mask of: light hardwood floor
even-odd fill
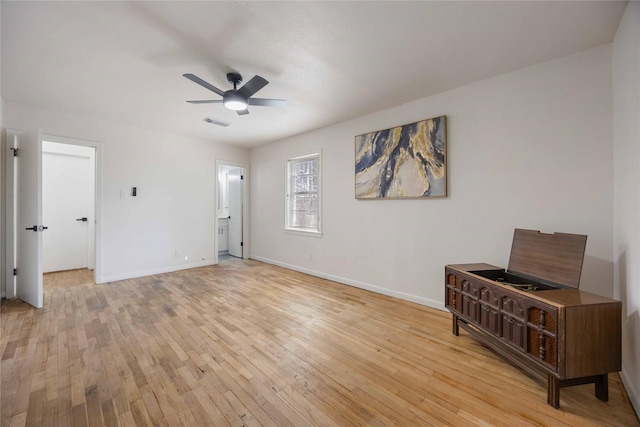
[[[88,271],[75,271],[45,275],[45,308],[36,311],[20,301],[2,301],[1,328],[1,425],[92,425],[297,426],[420,426],[424,425],[569,426],[639,425],[617,374],[610,376],[609,403],[595,399],[592,384],[563,389],[558,411],[546,404],[546,388],[461,332],[461,337],[452,336],[450,314],[254,261],[238,261],[208,267],[99,285],[94,284]]]

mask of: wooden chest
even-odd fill
[[[561,387],[595,382],[597,398],[608,401],[608,387],[607,374],[621,370],[621,302],[578,290],[586,241],[586,236],[565,233],[545,234],[538,231],[515,229],[509,264],[507,270],[483,263],[446,265],[445,270],[445,304],[453,316],[453,334],[458,335],[461,327],[477,339],[489,346],[508,360],[547,384],[549,405],[558,408]]]

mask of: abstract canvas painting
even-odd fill
[[[409,124],[355,136],[355,190],[357,199],[406,198],[418,198],[445,197],[447,189],[446,180],[447,176],[446,165],[446,115]]]

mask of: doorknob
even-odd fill
[[[78,221],[87,222],[88,220],[88,218],[86,217],[81,217],[83,218],[79,218],[75,220]]]
[[[30,230],[35,232],[42,231],[48,229],[48,227],[46,226],[38,225],[40,226],[35,225],[32,227],[27,227],[26,230]]]

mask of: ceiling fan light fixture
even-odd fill
[[[245,99],[240,96],[236,94],[230,94],[225,96],[223,101],[223,105],[227,108],[234,111],[241,111],[246,110],[248,105]]]
[[[239,115],[244,115],[249,114],[248,105],[257,106],[277,106],[284,105],[286,101],[281,99],[254,98],[253,95],[269,83],[267,80],[260,76],[256,75],[252,78],[240,88],[237,87],[242,81],[242,76],[237,73],[228,73],[227,76],[228,81],[233,84],[233,89],[223,91],[207,82],[192,74],[183,74],[184,77],[201,86],[221,96],[223,100],[206,100],[186,101],[190,103],[197,104],[222,103],[224,107],[235,112]]]

